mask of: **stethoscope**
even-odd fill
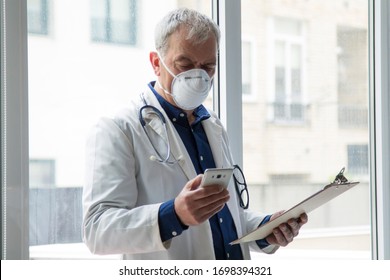
[[[168,164],[172,165],[177,163],[183,159],[183,157],[179,155],[178,159],[170,160],[171,149],[166,122],[166,120],[164,116],[159,109],[152,105],[148,105],[145,98],[142,92],[141,98],[145,105],[140,108],[139,113],[139,120],[146,135],[149,142],[154,149],[155,155],[152,155],[148,158],[152,161],[158,162],[164,164]],[[165,157],[160,154],[153,143],[147,130],[145,127],[147,123],[146,122],[143,116],[143,111],[149,110],[148,114],[152,114],[158,117],[162,124],[165,133],[166,139],[166,145],[167,153]]]
[[[169,142],[166,120],[164,116],[159,109],[152,105],[148,105],[145,98],[142,92],[141,97],[145,105],[142,106],[139,111],[139,120],[147,137],[147,138],[154,150],[155,154],[150,156],[149,159],[152,161],[159,162],[159,163],[172,165],[177,163],[183,160],[183,157],[180,155],[177,160],[169,160],[171,151],[170,140]],[[160,120],[164,129],[167,142],[166,146],[167,150],[167,154],[165,157],[161,156],[153,143],[147,130],[145,127],[147,123],[146,122],[143,116],[143,110],[149,110],[149,113],[157,116]],[[240,207],[247,210],[249,203],[249,195],[245,178],[243,173],[241,169],[238,165],[234,165],[234,169],[238,171],[241,176],[237,176],[233,175],[235,186],[235,188],[239,198]]]

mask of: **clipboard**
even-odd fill
[[[249,233],[238,239],[231,242],[230,244],[232,245],[262,239],[266,237],[272,233],[273,229],[293,218],[299,218],[300,215],[304,213],[308,213],[328,202],[338,196],[356,186],[360,182],[349,182],[343,175],[345,169],[343,167],[333,182],[327,185],[317,192],[303,200],[285,212],[280,216],[271,221],[268,222]]]

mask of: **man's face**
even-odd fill
[[[168,42],[168,50],[163,58],[165,63],[170,70],[172,72],[176,75],[185,71],[196,68],[205,70],[211,78],[214,76],[216,68],[217,52],[217,44],[214,35],[212,35],[204,42],[200,44],[195,44],[192,42],[185,39],[187,34],[185,29],[181,28],[170,36]],[[171,76],[160,61],[158,69],[159,76],[159,80],[162,86],[170,92],[171,92],[171,84],[174,77]],[[170,95],[166,95],[162,92],[160,92],[168,101],[172,103],[172,98]]]

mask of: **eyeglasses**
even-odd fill
[[[248,209],[249,205],[249,193],[244,175],[241,169],[238,165],[234,165],[233,175],[236,191],[238,195],[239,199],[240,206],[244,209]]]

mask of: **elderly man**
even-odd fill
[[[240,198],[235,188],[233,180],[227,188],[219,185],[200,187],[203,172],[209,168],[234,166],[226,132],[217,116],[202,105],[210,90],[215,72],[220,34],[218,27],[212,20],[196,11],[187,9],[177,9],[165,16],[157,26],[155,36],[156,51],[150,52],[150,61],[157,79],[150,83],[145,91],[124,110],[111,119],[101,119],[93,129],[87,144],[87,173],[83,199],[84,205],[84,241],[92,252],[98,254],[123,254],[124,259],[250,259],[249,246],[254,250],[272,253],[280,246],[286,246],[298,233],[301,226],[307,222],[307,214],[280,225],[265,239],[246,244],[230,245],[233,240],[278,216],[281,212],[270,215],[255,213],[240,206]]]

